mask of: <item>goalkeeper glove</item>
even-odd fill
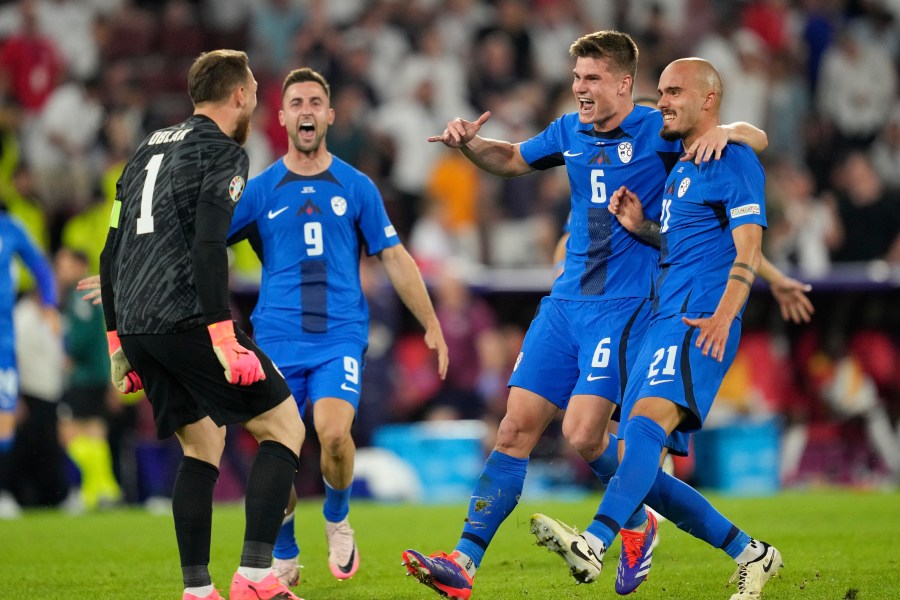
[[[214,351],[225,372],[225,378],[229,383],[247,386],[265,379],[265,374],[258,358],[255,353],[245,348],[238,343],[234,331],[234,326],[232,320],[225,320],[207,326]]]
[[[123,351],[121,345],[117,332],[115,330],[107,332],[107,336],[111,366],[111,379],[116,388],[122,393],[131,393],[143,389],[143,385],[139,376],[133,369]]]

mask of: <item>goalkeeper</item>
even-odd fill
[[[221,600],[209,575],[213,491],[225,442],[225,424],[242,423],[260,443],[246,487],[246,528],[240,563],[231,583],[229,599],[297,599],[271,573],[271,555],[294,478],[305,431],[287,385],[267,356],[233,323],[227,299],[227,261],[225,241],[235,204],[240,200],[248,170],[248,156],[241,146],[246,139],[256,101],[256,84],[243,51],[219,50],[202,54],[190,68],[188,86],[196,112],[180,124],[152,133],[136,150],[117,185],[117,193],[100,267],[103,306],[107,327],[113,382],[123,393],[146,387],[160,439],[176,435],[185,453],[173,488],[173,513],[184,586],[183,600]]]

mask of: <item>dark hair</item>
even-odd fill
[[[628,34],[611,30],[605,30],[585,35],[573,42],[569,50],[570,56],[574,58],[588,57],[607,60],[611,69],[631,75],[634,80],[636,76],[639,52],[636,44]]]
[[[289,86],[296,83],[309,82],[315,82],[322,86],[330,100],[331,95],[330,86],[325,77],[318,72],[308,67],[304,67],[291,71],[285,78],[282,89],[282,98]]]
[[[246,84],[249,80],[249,60],[247,54],[242,51],[221,49],[203,53],[194,62],[189,70],[188,81],[189,94],[194,105],[210,102],[224,102],[236,87]]]

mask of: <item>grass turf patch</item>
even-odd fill
[[[893,600],[900,597],[900,538],[900,493],[819,490],[760,498],[709,497],[722,512],[750,534],[778,546],[786,566],[765,589],[764,600],[795,599]],[[136,507],[76,517],[49,510],[28,511],[22,520],[0,522],[2,599],[39,597],[45,600],[172,599],[181,597],[181,577],[171,516],[153,516]],[[465,506],[384,505],[353,501],[350,521],[356,531],[361,560],[360,572],[349,581],[336,581],[328,571],[323,519],[319,501],[299,504],[296,522],[303,566],[298,594],[307,599],[391,599],[438,598],[431,590],[404,576],[405,569],[400,566],[402,549],[413,548],[425,552],[453,549],[465,515]],[[612,597],[619,542],[606,555],[604,572],[593,585],[576,585],[558,556],[534,545],[528,526],[531,512],[539,511],[584,529],[595,512],[598,495],[575,503],[523,502],[499,530],[476,577],[473,599],[566,599]],[[714,550],[667,522],[660,525],[661,542],[655,551],[651,578],[639,589],[640,600],[684,599],[728,599],[735,588],[726,584],[736,564],[720,550]],[[243,507],[219,504],[215,507],[211,571],[218,588],[226,597],[231,576],[238,563],[243,531]]]

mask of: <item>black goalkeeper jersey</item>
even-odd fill
[[[180,124],[154,132],[145,139],[130,159],[117,185],[117,195],[110,221],[110,230],[101,258],[102,297],[108,330],[117,330],[120,335],[173,333],[230,318],[227,286],[228,272],[225,240],[235,205],[242,194],[248,173],[249,162],[246,152],[210,119],[201,115],[194,115]]]

